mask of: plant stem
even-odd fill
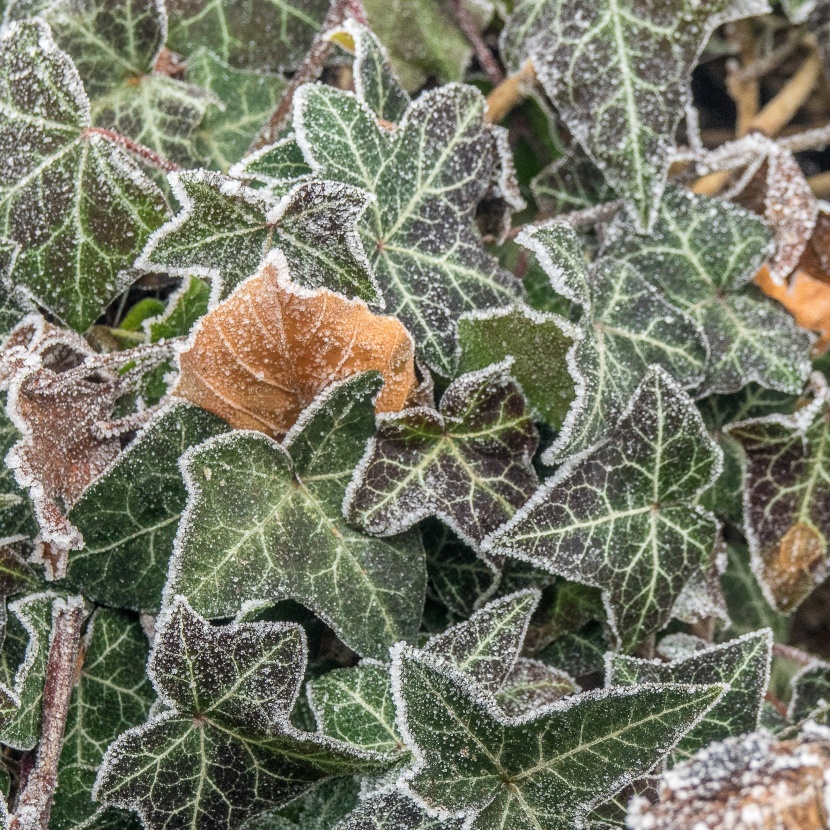
[[[454,12],[459,26],[471,44],[473,48],[479,63],[492,83],[497,86],[503,82],[505,78],[504,74],[499,64],[482,38],[475,23],[471,18],[463,4],[463,0],[451,0]]]
[[[735,103],[737,112],[736,125],[736,137],[740,138],[748,133],[760,107],[760,85],[757,78],[742,76],[738,65],[730,63],[727,81],[727,88]],[[752,21],[744,20],[733,24],[736,37],[740,47],[741,66],[745,67],[752,64],[756,56],[756,40],[754,34]]]
[[[536,73],[532,63],[529,59],[517,73],[508,77],[490,92],[487,98],[487,109],[485,117],[488,122],[494,124],[498,123],[516,106],[526,97],[528,88],[536,81]]]
[[[330,30],[342,25],[348,17],[352,17],[361,24],[368,25],[366,13],[361,0],[333,0],[320,30],[315,37],[302,63],[290,81],[278,105],[265,125],[249,147],[248,154],[276,141],[286,124],[292,112],[294,96],[302,85],[315,81],[321,75],[333,46],[327,35]]]
[[[779,643],[773,643],[773,652],[776,656],[798,663],[803,666],[807,666],[817,661],[813,656],[795,647]]]
[[[147,147],[123,135],[112,130],[96,127],[89,127],[84,131],[86,135],[101,135],[114,144],[122,147],[134,155],[146,161],[153,166],[165,172],[175,172],[181,169],[177,164],[163,157]]]
[[[56,599],[48,654],[42,708],[42,727],[36,762],[20,794],[16,808],[9,825],[9,830],[47,830],[57,783],[58,769],[70,700],[77,673],[82,626],[87,616],[87,611],[82,597],[71,597],[65,601]]]

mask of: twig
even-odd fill
[[[760,85],[757,78],[747,78],[741,75],[740,65],[731,61],[728,67],[727,88],[735,103],[737,111],[736,128],[736,137],[739,138],[748,133],[760,107]],[[741,66],[752,65],[756,57],[756,40],[754,34],[752,21],[743,20],[733,23],[734,29],[740,48]]]
[[[809,150],[821,150],[830,145],[830,123],[825,125],[801,132],[794,135],[784,137],[777,140],[778,146],[785,150],[795,153],[802,152]]]
[[[454,13],[460,28],[471,44],[473,48],[479,63],[492,83],[497,86],[503,82],[505,78],[504,74],[499,64],[482,38],[475,23],[471,18],[463,4],[462,0],[451,0]]]
[[[803,666],[807,666],[816,662],[816,658],[798,648],[784,644],[778,643],[773,643],[773,652],[776,656],[798,663]]]
[[[771,692],[767,690],[765,697],[766,702],[773,706],[779,715],[785,719],[787,719],[788,714],[786,705],[781,701]]]
[[[100,135],[114,144],[122,147],[134,155],[146,161],[153,166],[165,172],[175,172],[181,169],[177,164],[163,157],[147,147],[123,135],[112,130],[98,127],[89,127],[84,131],[85,135]]]
[[[56,599],[48,654],[42,708],[42,727],[36,762],[19,797],[17,806],[9,824],[9,830],[44,830],[48,828],[58,773],[58,769],[70,700],[76,676],[82,626],[88,614],[82,597],[71,597],[65,601]]]
[[[529,59],[517,73],[508,77],[490,92],[487,98],[487,111],[485,117],[488,122],[494,124],[498,123],[516,106],[526,97],[528,88],[536,82],[536,73],[532,63]]]
[[[759,79],[779,68],[784,62],[797,51],[804,41],[804,32],[800,29],[790,33],[786,41],[765,57],[756,59],[746,63],[738,70],[738,74],[742,80]]]
[[[292,112],[294,96],[302,85],[315,81],[321,75],[333,46],[327,35],[330,30],[342,25],[348,17],[352,17],[363,25],[368,25],[366,13],[361,0],[332,0],[329,10],[302,63],[290,81],[279,103],[267,122],[249,148],[249,154],[277,140]]]
[[[808,182],[814,194],[819,198],[823,199],[830,198],[830,171],[826,171],[808,178]]]

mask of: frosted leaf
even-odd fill
[[[680,742],[672,755],[673,764],[686,759],[702,748],[714,742],[752,732],[758,728],[762,707],[769,683],[772,642],[772,633],[766,629],[726,643],[710,647],[686,657],[667,663],[658,660],[650,661],[619,655],[608,655],[606,683],[610,686],[650,683],[682,683],[692,685],[719,683],[725,684],[727,689],[722,698]]]
[[[473,87],[452,84],[424,93],[407,111],[398,127],[382,126],[367,103],[349,93],[313,83],[301,88],[295,100],[294,128],[306,159],[317,175],[363,189],[376,197],[361,218],[360,233],[388,311],[397,315],[412,333],[421,356],[431,368],[448,378],[455,373],[455,323],[462,313],[512,301],[519,292],[515,283],[484,250],[473,222],[476,208],[501,170],[494,132],[483,121],[485,101]]]
[[[101,135],[91,131],[89,102],[71,60],[56,47],[44,22],[37,20],[13,24],[4,29],[0,45],[0,156],[12,160],[0,171],[0,235],[21,246],[10,272],[13,285],[77,330],[84,331],[132,278],[127,270],[151,232],[163,222],[167,211],[162,195],[122,150]]]
[[[720,450],[709,436],[694,405],[662,370],[654,368],[647,374],[607,441],[594,451],[563,466],[510,522],[486,539],[482,548],[490,553],[514,557],[569,579],[601,588],[612,628],[622,648],[628,651],[668,622],[674,603],[690,577],[711,556],[717,529],[715,518],[694,506],[695,497],[714,482],[720,468]]]
[[[809,719],[821,723],[827,724],[830,707],[830,664],[817,660],[812,664],[805,667],[795,674],[791,680],[792,695],[788,709],[788,718],[796,723],[800,723]]]
[[[527,58],[532,60],[538,76],[565,124],[602,172],[608,183],[631,203],[640,230],[647,230],[653,223],[667,179],[676,130],[686,110],[692,71],[713,30],[725,22],[770,11],[766,0],[670,0],[648,0],[644,4],[633,0],[520,0],[501,35],[501,52],[510,70],[516,72]]]
[[[787,613],[793,610],[827,577],[830,566],[826,540],[830,527],[830,473],[826,459],[830,430],[827,417],[830,404],[822,394],[809,406],[790,416],[773,415],[745,421],[728,427],[729,433],[742,444],[748,459],[746,486],[744,495],[745,530],[749,542],[753,569],[768,601],[776,610]]]
[[[552,704],[569,695],[582,691],[571,676],[540,661],[520,658],[507,676],[502,687],[495,697],[498,706],[509,717],[518,717]]]
[[[296,185],[298,180],[312,178],[313,171],[306,161],[302,150],[292,132],[287,136],[246,156],[231,168],[230,175],[240,179],[251,179],[264,185],[266,190],[272,193],[282,195]]]
[[[149,342],[156,342],[189,334],[196,322],[209,311],[210,288],[203,281],[195,277],[185,277],[180,288],[169,297],[167,307],[161,315],[146,319],[142,324]]]
[[[315,34],[319,31],[328,8],[327,0],[217,0],[166,0],[169,19],[168,47],[186,56],[200,47],[206,47],[234,67],[254,70],[275,71],[294,68],[305,55]]]
[[[17,483],[14,472],[4,463],[0,468],[0,539],[14,538],[20,535],[30,538],[36,536],[38,526],[32,505],[25,490]],[[4,460],[8,452],[21,436],[6,414],[6,395],[0,392],[0,457]]]
[[[605,655],[611,645],[605,627],[599,622],[593,621],[573,632],[568,632],[562,635],[536,655],[538,659],[558,670],[567,672],[570,676],[577,677],[603,671]]]
[[[635,778],[649,771],[722,695],[722,686],[650,686],[580,694],[514,719],[505,717],[490,699],[471,688],[459,672],[405,646],[394,649],[393,686],[401,731],[416,760],[403,774],[398,784],[439,817],[465,816],[469,825],[479,830],[536,825],[559,830],[579,826],[584,815]]]
[[[443,820],[430,815],[424,808],[411,798],[400,792],[394,790],[389,792],[373,796],[365,800],[341,822],[335,826],[332,830],[462,830],[463,822],[460,818]]]
[[[241,830],[330,830],[358,804],[359,785],[355,778],[342,778],[325,780],[287,806],[265,814],[244,823]]]
[[[423,407],[409,408],[398,414],[383,415],[351,482],[344,505],[345,516],[369,533],[386,537],[403,531],[427,516],[435,516],[450,526],[466,542],[475,547],[489,533],[512,516],[537,488],[537,477],[530,462],[539,440],[522,392],[509,373],[509,360],[460,377],[446,389],[438,411]]]
[[[552,463],[589,448],[597,443],[613,425],[650,366],[659,365],[672,375],[683,388],[695,387],[703,377],[707,353],[699,326],[686,314],[667,302],[633,266],[605,257],[588,266],[577,233],[567,226],[553,223],[531,228],[520,235],[519,241],[534,252],[557,292],[582,308],[577,326],[578,336],[570,370],[576,381],[575,399],[555,443],[546,452],[542,460]]]
[[[818,1],[819,5],[822,0],[782,0],[780,4],[792,23],[800,23],[805,22],[816,6]]]
[[[302,732],[292,726],[288,718],[298,694],[305,667],[305,638],[299,625],[283,623],[234,623],[216,628],[194,612],[183,599],[178,597],[159,619],[148,673],[165,706],[144,725],[125,731],[107,750],[92,794],[99,802],[137,811],[149,830],[191,826],[206,830],[230,830],[256,814],[291,801],[323,777],[370,770],[378,764],[378,757],[314,734]],[[195,775],[181,776],[180,770],[195,770]]]
[[[227,424],[212,414],[184,402],[173,402],[156,415],[107,471],[90,486],[70,511],[67,517],[83,535],[83,548],[71,554],[66,581],[95,601],[112,606],[153,613],[158,611],[179,518],[185,507],[187,495],[178,464],[179,458],[187,449],[228,430]]]
[[[677,187],[668,188],[654,227],[648,236],[638,236],[630,224],[620,220],[610,234],[611,241],[603,254],[628,261],[661,290],[668,300],[699,323],[709,344],[710,358],[704,381],[697,390],[698,396],[734,392],[752,381],[781,392],[800,393],[810,371],[809,350],[813,338],[797,327],[788,313],[749,284],[772,251],[770,235],[763,221],[739,207],[720,200],[697,196]]]
[[[583,210],[615,199],[615,193],[607,184],[601,172],[591,160],[576,148],[570,148],[567,154],[553,162],[535,177],[531,183],[531,188],[540,210],[555,216],[572,211]]]
[[[244,156],[249,146],[276,107],[286,86],[283,77],[232,67],[208,49],[202,48],[190,55],[187,61],[187,80],[211,92],[215,98],[210,104],[194,136],[197,150],[207,161],[209,166],[225,173]]]
[[[460,353],[459,372],[477,371],[512,356],[511,374],[519,383],[530,404],[542,419],[555,429],[560,429],[576,396],[576,386],[582,381],[575,364],[575,343],[581,336],[574,326],[556,315],[537,312],[521,305],[464,315],[458,323]]]
[[[101,809],[92,801],[91,791],[106,747],[127,729],[144,722],[155,695],[145,674],[145,665],[148,651],[147,640],[138,622],[119,612],[108,609],[98,609],[88,624],[83,646],[85,654],[82,670],[72,693],[58,772],[58,781],[49,826],[54,830],[73,830]]]
[[[217,173],[198,170],[171,174],[170,181],[173,191],[183,209],[151,237],[137,265],[146,270],[160,270],[175,276],[195,275],[208,278],[213,286],[213,296],[225,299],[266,261],[268,253],[279,247],[287,261],[293,281],[306,288],[328,288],[350,297],[357,296],[369,301],[377,300],[376,287],[358,237],[356,223],[367,207],[367,195],[352,187],[314,180],[300,182],[278,200]]]
[[[167,588],[168,595],[182,592],[199,611],[214,619],[233,615],[245,601],[293,598],[310,608],[333,627],[340,638],[358,653],[383,659],[390,644],[416,635],[423,605],[426,576],[422,544],[416,530],[389,540],[369,538],[347,526],[340,510],[348,483],[374,427],[372,399],[380,387],[378,374],[368,372],[331,387],[307,410],[282,446],[259,433],[237,432],[211,439],[186,453],[182,461],[189,501],[180,525]]]

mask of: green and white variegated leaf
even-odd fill
[[[669,187],[650,234],[639,236],[629,222],[619,221],[609,234],[610,242],[603,254],[630,262],[674,304],[700,324],[709,345],[710,357],[704,381],[696,391],[697,396],[734,392],[754,381],[772,390],[800,394],[810,370],[809,352],[812,336],[796,325],[789,313],[750,283],[772,250],[770,233],[762,220],[742,208],[719,199],[698,196],[678,187]]]
[[[812,664],[804,667],[791,680],[792,695],[788,709],[788,717],[791,721],[799,723],[809,719],[827,724],[830,711],[830,664],[820,661],[816,661]]]
[[[633,0],[520,0],[501,36],[501,50],[509,68],[515,72],[526,59],[532,59],[537,75],[567,127],[602,172],[609,184],[631,204],[638,226],[646,231],[654,220],[666,182],[677,128],[687,106],[692,71],[713,30],[725,22],[770,11],[766,0],[682,0],[637,2]]]
[[[610,624],[623,650],[628,651],[669,622],[673,605],[691,576],[711,557],[718,527],[714,517],[695,506],[695,499],[714,482],[720,471],[721,451],[708,434],[694,405],[661,368],[652,368],[642,382],[608,440],[592,452],[564,465],[511,521],[483,542],[485,551],[517,558],[569,579],[602,589]]]
[[[202,830],[231,830],[248,818],[291,801],[321,778],[372,770],[379,763],[378,757],[312,733],[301,732],[291,725],[289,715],[299,693],[306,662],[306,645],[302,627],[287,623],[234,623],[216,628],[193,611],[179,596],[159,619],[148,672],[163,705],[144,725],[129,730],[109,746],[95,785],[94,797],[103,803],[137,811],[148,830],[177,827],[198,827]]]
[[[573,372],[578,379],[575,400],[556,440],[543,456],[545,462],[551,464],[594,446],[613,425],[650,366],[662,366],[684,388],[697,387],[704,375],[707,353],[700,329],[695,321],[663,298],[633,267],[606,257],[587,265],[581,243],[575,231],[568,226],[554,223],[524,231],[518,240],[534,252],[557,292],[582,308],[578,329],[580,334],[573,356]]]
[[[368,797],[341,822],[335,826],[332,830],[462,830],[464,823],[462,819],[443,819],[432,816],[423,807],[410,797],[396,790],[392,790]]]
[[[49,825],[52,830],[75,830],[101,808],[92,801],[91,792],[105,750],[122,732],[145,721],[155,696],[145,673],[145,665],[149,649],[146,637],[138,621],[120,612],[108,609],[98,609],[90,621],[85,635],[83,669],[72,693],[59,766],[57,786]]]
[[[6,26],[0,41],[0,155],[11,161],[0,170],[0,234],[20,246],[10,274],[13,286],[77,330],[84,331],[132,278],[127,270],[153,230],[163,223],[167,211],[162,194],[119,147],[90,129],[90,105],[72,61],[57,48],[45,23],[37,19]]]
[[[608,654],[606,682],[608,686],[648,684],[679,683],[694,685],[721,683],[727,685],[727,690],[721,699],[679,743],[672,756],[673,763],[685,760],[710,743],[753,732],[759,727],[761,711],[769,683],[772,645],[772,632],[767,628],[671,662],[651,661],[618,655]]]
[[[460,350],[459,372],[464,373],[483,369],[512,356],[511,374],[519,383],[530,404],[538,415],[554,429],[560,430],[575,399],[577,385],[582,379],[575,365],[575,342],[582,336],[575,327],[557,315],[541,313],[522,305],[463,315],[457,324]]]
[[[232,166],[240,161],[252,141],[277,105],[287,83],[281,76],[233,68],[208,49],[200,49],[187,58],[187,80],[211,92],[215,98],[211,103],[195,134],[196,148],[211,168],[227,173]]]
[[[33,508],[26,491],[18,484],[13,471],[4,462],[0,468],[0,539],[4,540],[20,536],[33,537],[38,533],[38,527]],[[20,440],[20,433],[6,413],[7,394],[3,391],[0,395],[0,458],[4,459],[9,450]]]
[[[721,697],[723,686],[656,685],[581,694],[516,719],[507,718],[489,698],[475,691],[460,673],[404,645],[394,649],[393,684],[401,732],[416,760],[397,783],[440,817],[466,817],[466,827],[482,830],[510,827],[540,827],[563,830],[581,826],[584,815],[656,765]]]
[[[399,124],[411,103],[410,97],[401,85],[393,70],[386,50],[374,32],[349,18],[340,29],[335,30],[329,34],[329,38],[354,55],[353,75],[357,96],[373,111],[378,118],[393,124]]]
[[[319,177],[358,187],[376,197],[360,221],[360,233],[388,312],[398,316],[412,334],[421,356],[430,367],[447,378],[455,374],[455,323],[462,313],[511,302],[520,293],[513,280],[485,251],[473,223],[476,206],[484,198],[501,169],[496,137],[484,121],[485,101],[473,87],[451,84],[427,92],[412,104],[397,127],[382,126],[368,104],[354,95],[324,85],[310,84],[300,88],[295,100],[294,128],[308,163]]]
[[[606,182],[601,172],[591,160],[577,149],[571,148],[568,153],[550,164],[531,181],[531,190],[541,211],[555,216],[572,211],[584,210],[613,200],[616,194]]]
[[[827,537],[830,533],[830,425],[827,420],[830,409],[830,394],[824,389],[811,404],[791,416],[775,415],[740,422],[728,427],[729,433],[741,443],[748,457],[744,497],[745,532],[750,545],[752,568],[770,605],[779,612],[790,613],[830,574]]]
[[[285,254],[293,281],[307,288],[325,287],[351,297],[357,296],[370,302],[378,299],[378,293],[357,232],[356,223],[367,206],[367,195],[354,187],[316,180],[301,181],[279,200],[245,186],[240,181],[212,172],[197,170],[171,174],[170,181],[174,194],[182,206],[181,211],[151,237],[137,265],[146,270],[161,270],[175,276],[197,275],[212,281],[214,298],[224,299],[247,277],[254,273],[272,249],[279,248]]]
[[[8,617],[0,661],[0,742],[15,749],[28,750],[34,748],[40,738],[41,707],[53,614],[56,604],[66,602],[51,591],[27,596],[9,604],[8,609],[12,614]]]
[[[67,582],[95,601],[111,606],[153,613],[158,612],[179,519],[186,505],[187,494],[178,465],[179,459],[186,450],[228,430],[228,425],[218,417],[193,405],[180,401],[167,406],[153,418],[108,471],[89,487],[69,513],[70,520],[83,534],[84,546],[69,557]]]
[[[447,524],[466,542],[475,548],[487,534],[508,520],[534,492],[538,482],[531,461],[539,440],[522,391],[510,375],[510,360],[459,377],[446,389],[438,411],[423,406],[378,416],[376,431],[348,489],[343,508],[348,519],[371,534],[386,536],[400,533],[427,516],[435,516]]]
[[[605,654],[611,646],[605,625],[597,621],[593,621],[574,632],[569,632],[562,635],[536,655],[537,659],[558,670],[563,671],[575,678],[602,671],[604,667]]]
[[[494,697],[501,711],[511,717],[519,717],[554,703],[567,695],[578,693],[581,689],[571,676],[540,661],[520,657],[506,678],[502,687]]]
[[[146,319],[142,324],[149,342],[158,342],[166,339],[187,336],[198,320],[209,311],[210,289],[204,281],[195,277],[185,277],[179,289],[169,296],[166,309],[161,315]]]
[[[294,68],[305,55],[316,33],[320,30],[328,8],[328,0],[213,0],[166,0],[169,21],[168,46],[175,51],[188,56],[202,46],[209,49],[235,68],[275,72]]]
[[[304,154],[294,135],[291,134],[246,156],[231,168],[230,175],[239,179],[251,179],[263,185],[268,192],[278,196],[284,195],[301,180],[312,178],[314,174],[312,169],[306,161]]]
[[[232,616],[245,601],[293,598],[312,609],[331,626],[345,643],[362,655],[385,659],[389,645],[416,635],[423,605],[426,575],[422,543],[416,530],[389,540],[369,538],[347,525],[341,510],[346,488],[375,425],[372,399],[382,384],[378,375],[369,372],[328,388],[303,415],[281,445],[259,433],[238,431],[212,439],[184,454],[182,464],[189,494],[187,507],[180,526],[166,592],[184,594],[199,611],[212,618]]]
[[[242,826],[242,830],[332,830],[340,820],[349,814],[358,804],[360,785],[354,777],[325,780],[288,806],[252,819]]]

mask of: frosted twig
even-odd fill
[[[250,146],[247,155],[276,141],[286,124],[292,112],[294,96],[302,85],[315,81],[321,75],[333,46],[327,36],[329,31],[342,25],[349,16],[364,25],[369,25],[362,0],[333,0],[319,33],[315,37],[302,63],[290,81],[278,105],[260,132]]]
[[[463,4],[462,0],[450,0],[459,26],[471,44],[474,50],[479,63],[492,83],[497,86],[503,82],[505,78],[504,74],[499,64],[482,38],[475,23],[471,18]]]
[[[101,136],[147,162],[158,169],[168,173],[182,170],[177,164],[163,157],[149,148],[113,130],[97,127],[89,127],[84,131],[86,135],[96,134]]]
[[[41,736],[35,764],[20,794],[16,808],[9,824],[9,830],[47,830],[57,783],[58,769],[70,700],[76,677],[82,626],[88,614],[82,597],[71,597],[58,605],[54,612],[43,695]]]
[[[782,137],[777,140],[777,144],[783,149],[795,153],[811,150],[819,150],[823,149],[830,144],[830,123],[823,126],[801,132],[791,136]]]

